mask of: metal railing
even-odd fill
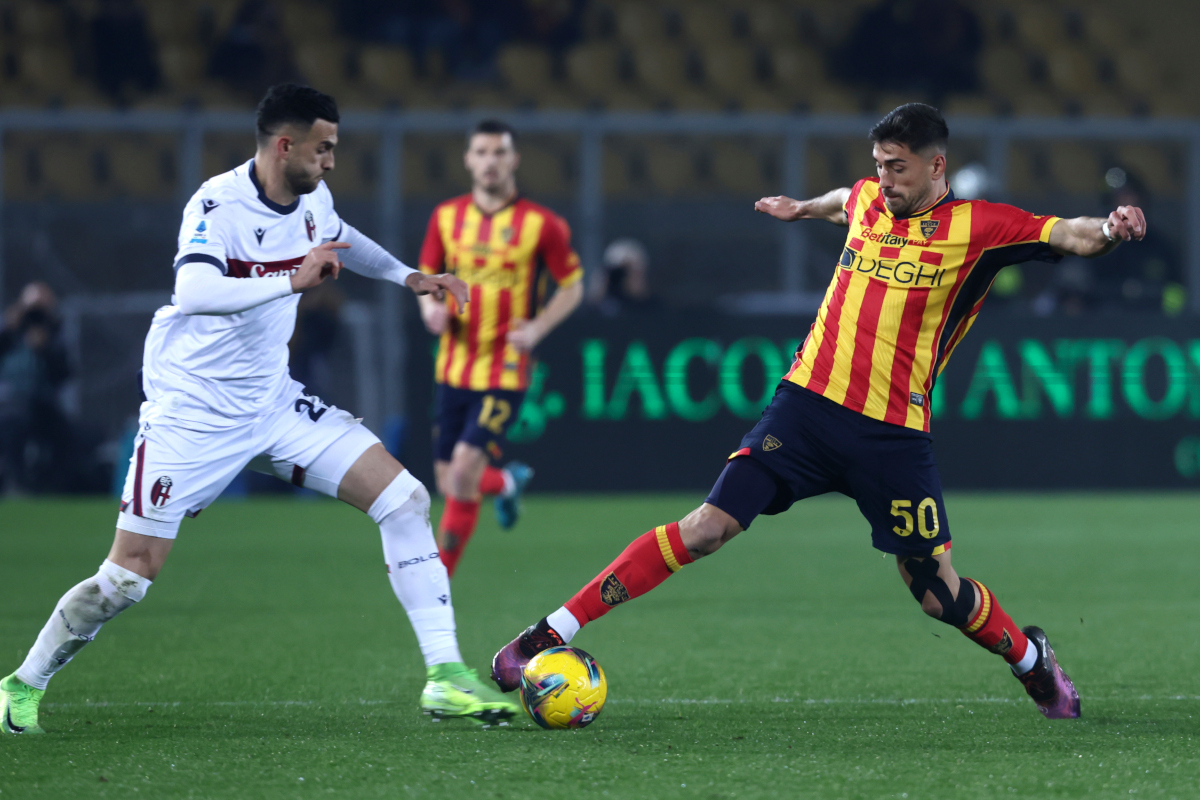
[[[806,196],[808,147],[814,137],[863,136],[876,119],[865,116],[840,116],[550,112],[505,112],[501,115],[523,133],[573,134],[579,138],[579,176],[576,204],[578,250],[585,266],[600,264],[605,237],[603,167],[605,136],[630,134],[727,136],[744,135],[780,137],[783,143],[781,193],[795,197]],[[953,136],[983,140],[991,183],[990,198],[1003,199],[1008,191],[1009,153],[1014,140],[1148,141],[1179,144],[1186,148],[1185,211],[1185,254],[1191,313],[1200,313],[1200,120],[950,118]],[[19,131],[172,133],[178,136],[178,203],[181,208],[203,181],[203,151],[206,133],[246,131],[248,139],[254,123],[249,112],[193,112],[139,111],[123,112],[11,110],[0,112],[0,148],[5,133]],[[485,114],[481,112],[345,112],[341,125],[343,131],[378,135],[378,178],[374,192],[381,244],[394,253],[404,252],[403,225],[405,206],[401,169],[407,134],[462,133]],[[383,290],[378,311],[379,328],[389,333],[380,340],[382,410],[385,415],[402,411],[400,380],[405,356],[399,287],[389,284]],[[807,228],[803,225],[780,226],[779,291],[795,297],[822,287],[806,285]],[[0,308],[4,302],[4,241],[0,237]],[[0,174],[0,216],[4,213],[3,179]]]

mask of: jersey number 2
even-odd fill
[[[320,399],[314,396],[304,396],[296,400],[294,407],[296,412],[298,413],[306,409],[309,417],[313,422],[317,422],[329,407],[323,403]]]

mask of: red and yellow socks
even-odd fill
[[[1022,674],[1032,668],[1037,656],[1036,648],[1001,607],[994,594],[981,583],[969,578],[963,578],[973,584],[979,599],[979,610],[961,630],[968,638],[990,651],[999,655],[1012,666],[1015,673]]]
[[[478,518],[480,505],[479,501],[462,501],[447,497],[437,536],[439,553],[449,575],[453,575],[463,551],[474,532]]]
[[[620,556],[566,603],[565,607],[581,626],[604,615],[615,606],[649,592],[684,565],[693,561],[681,539],[678,523],[673,522],[648,532],[637,538],[622,552]]]

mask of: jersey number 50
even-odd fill
[[[927,539],[935,538],[938,534],[940,529],[936,502],[932,497],[926,497],[917,506],[916,526],[921,536]],[[911,535],[914,531],[914,517],[907,509],[911,508],[912,504],[910,500],[893,500],[890,512],[892,516],[900,517],[903,522],[903,528],[899,525],[892,527],[895,533],[903,537]]]

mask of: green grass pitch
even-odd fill
[[[299,499],[223,501],[185,524],[174,553],[145,601],[114,622],[52,683],[44,705],[47,736],[0,738],[0,797],[287,798],[676,798],[1193,798],[1200,795],[1200,541],[1200,497],[1192,495],[999,495],[950,496],[957,570],[989,584],[1018,623],[1043,625],[1083,696],[1081,721],[1044,721],[1000,660],[920,612],[898,578],[893,560],[874,551],[853,503],[839,496],[806,501],[782,516],[762,519],[725,549],[583,631],[574,642],[598,658],[609,676],[609,702],[596,723],[581,732],[547,732],[527,723],[483,731],[462,722],[433,723],[415,711],[424,673],[411,631],[385,579],[377,530],[365,516],[332,502]],[[690,511],[700,496],[532,497],[517,530],[501,533],[488,508],[453,585],[461,640],[468,662],[484,672],[492,653],[523,627],[558,606],[637,534]],[[0,675],[15,667],[64,589],[91,574],[107,552],[115,516],[114,502],[57,499],[0,503]]]

